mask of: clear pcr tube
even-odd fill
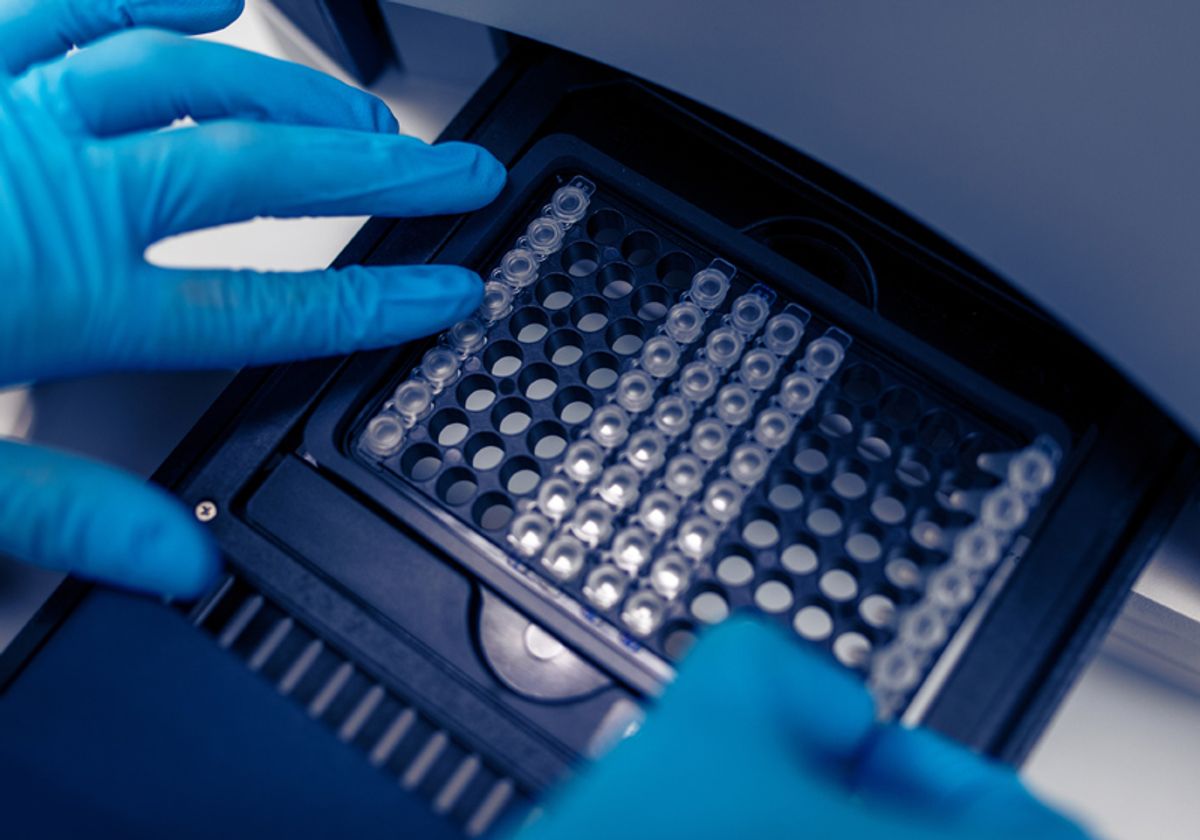
[[[608,404],[594,411],[589,429],[594,440],[602,446],[609,449],[617,447],[627,439],[631,424],[629,416],[619,405]]]
[[[716,415],[726,423],[732,426],[739,426],[746,422],[752,414],[754,403],[754,397],[745,386],[738,383],[732,383],[723,387],[718,394],[715,407]]]
[[[691,570],[690,564],[679,553],[669,553],[661,557],[652,564],[650,575],[651,585],[657,593],[667,600],[672,600],[680,595],[689,585]]]
[[[572,225],[583,219],[587,212],[590,202],[590,185],[581,179],[577,179],[571,183],[558,189],[553,195],[550,206],[550,210],[557,219],[565,224]]]
[[[708,418],[701,421],[694,426],[690,440],[690,447],[693,452],[702,459],[709,462],[715,461],[724,456],[727,452],[730,440],[730,433],[727,426],[719,420],[712,418]]]
[[[511,288],[506,284],[497,280],[491,280],[485,284],[483,300],[479,312],[480,316],[485,323],[493,323],[505,317],[512,309],[513,293]]]
[[[677,534],[677,543],[680,551],[686,556],[695,560],[701,560],[711,553],[714,548],[721,529],[715,522],[705,516],[695,516],[682,523]]]
[[[645,370],[633,369],[622,374],[618,381],[615,394],[617,403],[628,412],[639,413],[646,410],[654,404],[654,395],[657,385],[652,378]]]
[[[664,324],[665,332],[676,341],[684,345],[690,344],[696,341],[702,333],[705,316],[703,312],[696,304],[689,302],[680,302],[671,307],[667,314]]]
[[[756,443],[747,443],[739,446],[735,449],[729,463],[729,473],[734,480],[743,485],[749,487],[758,483],[765,475],[770,464],[770,455],[762,446]]]
[[[729,291],[731,278],[713,266],[700,271],[694,276],[690,291],[691,300],[703,309],[712,310],[720,307]]]
[[[790,356],[798,346],[803,336],[805,325],[800,318],[793,314],[786,312],[773,317],[768,321],[764,330],[763,343],[769,350],[782,358]]]
[[[384,411],[370,420],[361,439],[362,446],[375,456],[385,458],[395,454],[402,448],[406,432],[404,424],[400,417],[388,411]]]
[[[658,468],[665,460],[665,455],[667,448],[667,442],[662,433],[654,429],[642,429],[631,436],[626,447],[626,459],[636,468],[643,473],[650,472]]]
[[[736,299],[733,305],[730,320],[733,327],[740,332],[747,335],[752,335],[758,331],[766,321],[769,315],[769,304],[757,294],[752,292],[743,295]]]
[[[631,633],[637,636],[646,636],[656,630],[661,623],[665,612],[665,606],[658,595],[648,590],[642,590],[635,593],[628,598],[622,611],[622,620]]]
[[[420,380],[411,379],[398,386],[393,397],[393,404],[396,411],[405,421],[411,424],[425,416],[432,407],[434,396],[433,392],[428,383]]]
[[[681,353],[679,345],[670,337],[663,335],[659,335],[651,338],[644,343],[641,359],[642,366],[647,373],[656,378],[663,379],[671,377],[678,369]]]
[[[701,486],[705,472],[705,468],[702,462],[694,455],[685,453],[676,456],[669,461],[664,477],[664,481],[667,487],[679,497],[686,498],[695,493]]]
[[[795,419],[786,411],[777,407],[772,407],[761,411],[755,421],[754,432],[754,439],[760,444],[770,450],[778,449],[784,446],[791,440],[795,427]]]
[[[552,476],[543,481],[538,490],[537,501],[538,508],[547,516],[556,520],[564,516],[574,508],[576,499],[574,486],[567,480],[557,476]]]
[[[637,576],[642,568],[649,562],[654,546],[654,540],[647,531],[635,526],[621,530],[615,537],[612,544],[613,562],[630,576]]]
[[[728,479],[720,479],[709,484],[705,491],[703,506],[705,514],[719,523],[728,523],[740,513],[744,494],[742,488],[735,482]]]
[[[479,318],[472,316],[454,324],[449,331],[449,342],[461,356],[465,357],[479,350],[486,342],[487,329]]]
[[[574,442],[567,448],[563,461],[563,468],[567,475],[576,481],[582,483],[588,483],[601,473],[605,457],[604,450],[594,441],[585,439]]]
[[[543,258],[555,252],[561,248],[565,233],[563,226],[559,221],[551,217],[543,216],[531,222],[526,231],[526,239],[530,249],[537,256]]]
[[[756,348],[746,353],[742,360],[740,367],[740,372],[743,382],[752,389],[760,391],[770,387],[775,381],[779,368],[778,358],[771,352],[762,348]]]
[[[553,533],[553,525],[547,518],[538,513],[531,512],[520,515],[514,519],[510,528],[510,540],[518,552],[524,556],[529,557],[539,554],[549,541]]]
[[[685,431],[690,424],[692,411],[691,406],[680,397],[672,395],[659,400],[654,409],[654,424],[664,434],[673,437]]]
[[[845,356],[845,349],[840,343],[830,336],[822,336],[812,341],[805,350],[805,367],[809,374],[818,379],[827,379],[836,372]]]
[[[706,355],[709,362],[721,369],[725,369],[735,364],[741,355],[745,341],[741,334],[732,328],[727,326],[718,328],[709,334],[706,344]]]
[[[806,373],[793,373],[784,379],[779,394],[779,402],[786,410],[795,415],[806,413],[815,403],[819,392],[819,385],[813,377]]]
[[[454,380],[460,370],[460,362],[458,356],[447,348],[435,347],[426,352],[421,363],[421,371],[427,381],[438,391]]]
[[[610,564],[605,564],[597,567],[589,573],[583,591],[586,598],[593,604],[601,609],[606,610],[616,605],[623,596],[629,579],[620,569]]]
[[[657,534],[662,534],[674,525],[678,518],[680,506],[674,494],[666,490],[655,490],[645,496],[639,509],[639,518],[650,531]]]
[[[564,582],[574,579],[582,570],[586,560],[587,550],[585,546],[573,537],[564,535],[553,540],[547,547],[542,559],[542,565],[553,577]]]
[[[500,262],[500,270],[502,278],[515,289],[520,289],[530,285],[538,278],[538,262],[534,254],[527,249],[517,248],[506,253]]]
[[[611,508],[605,502],[595,499],[590,499],[580,504],[576,509],[571,521],[571,530],[574,535],[589,545],[594,545],[602,542],[607,539],[611,532],[614,514]]]
[[[619,464],[608,468],[604,473],[600,481],[599,493],[601,498],[616,509],[621,509],[634,503],[638,497],[641,478],[640,474],[630,466],[623,464]]]
[[[685,366],[679,379],[679,388],[682,395],[696,403],[702,403],[709,399],[715,392],[719,382],[719,376],[715,368],[706,361],[696,361]]]

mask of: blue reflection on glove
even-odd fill
[[[238,366],[394,344],[441,329],[473,310],[481,300],[480,278],[465,269],[445,266],[362,268],[294,274],[170,270],[149,266],[142,257],[147,245],[172,234],[260,216],[441,214],[470,210],[489,202],[504,184],[504,169],[481,148],[453,142],[434,147],[397,134],[396,122],[381,101],[305,68],[161,30],[122,28],[153,25],[183,32],[209,31],[237,18],[242,0],[0,0],[0,272],[7,297],[0,311],[0,384],[104,370]],[[197,594],[216,570],[216,552],[196,524],[163,495],[109,469],[11,443],[0,443],[0,553],[122,584],[174,595]],[[170,131],[156,130],[187,115],[201,124]],[[67,47],[110,36],[65,58]]]
[[[516,840],[637,840],[655,838],[790,840],[808,838],[915,840],[1083,840],[1084,832],[1034,799],[1013,773],[927,731],[877,724],[869,694],[850,673],[794,643],[772,626],[736,618],[701,640],[682,667],[679,677],[639,733],[623,743],[547,804],[545,816],[518,834]]]

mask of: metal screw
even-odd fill
[[[216,503],[206,500],[198,503],[194,510],[194,514],[199,521],[203,523],[208,523],[214,520],[218,514],[218,509]]]

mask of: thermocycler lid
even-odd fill
[[[1194,360],[1200,353],[1200,283],[1195,278],[1200,251],[1200,102],[1195,91],[1200,69],[1194,34],[1200,27],[1200,4],[1162,0],[1134,5],[1111,0],[1064,4],[824,3],[771,0],[739,4],[721,0],[613,0],[548,3],[537,0],[406,0],[414,5],[475,20],[601,60],[701,101],[796,146],[890,200],[994,268],[1072,327],[1195,433],[1200,432],[1200,380]]]

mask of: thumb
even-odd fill
[[[38,565],[75,573],[81,577],[168,596],[183,597],[199,595],[213,580],[218,567],[217,551],[204,532],[168,494],[117,470],[67,454],[0,440],[0,553]]]

